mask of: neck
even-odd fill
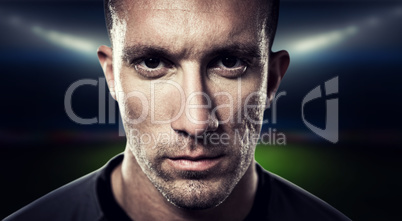
[[[179,208],[168,202],[149,180],[143,172],[128,148],[126,148],[124,160],[113,172],[111,177],[112,183],[112,191],[118,203],[132,220],[212,220],[243,220],[251,210],[257,188],[257,183],[258,177],[255,168],[255,163],[253,160],[249,167],[239,182],[225,201],[217,207],[204,210],[188,210]]]

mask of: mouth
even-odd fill
[[[205,156],[199,155],[201,156],[185,156],[171,157],[167,158],[167,160],[172,167],[178,170],[187,171],[204,171],[209,170],[217,166],[222,161],[223,157],[223,155],[213,156]]]

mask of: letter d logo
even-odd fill
[[[328,99],[326,102],[326,121],[325,125],[326,125],[324,129],[319,128],[306,121],[304,111],[304,105],[309,102],[315,99],[322,97],[321,86],[317,86],[317,87],[310,91],[304,98],[302,102],[302,118],[305,125],[316,134],[333,143],[337,143],[338,141],[338,98]],[[338,94],[338,76],[325,82],[325,92],[326,96],[333,94]]]

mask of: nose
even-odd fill
[[[172,129],[180,133],[183,133],[193,137],[200,136],[209,131],[214,131],[218,128],[219,124],[217,119],[215,115],[211,112],[212,108],[212,101],[211,97],[206,89],[205,81],[201,72],[200,68],[194,67],[183,69],[182,81],[181,85],[186,97],[185,101],[185,105],[184,112],[174,121],[171,124]],[[175,108],[180,109],[180,106]]]

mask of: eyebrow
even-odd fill
[[[123,59],[128,62],[132,62],[135,59],[146,57],[153,57],[151,56],[168,58],[180,56],[180,54],[170,51],[166,48],[160,46],[150,45],[131,45],[133,46],[128,46],[123,49]],[[218,47],[213,48],[205,53],[205,57],[209,57],[227,55],[231,55],[243,57],[254,58],[261,58],[261,53],[259,47],[256,45],[247,44],[239,43],[233,43],[235,44],[230,44]]]
[[[140,58],[146,56],[168,57],[174,55],[171,53],[166,49],[162,47],[158,46],[142,45],[136,45],[132,46],[124,47],[123,52],[123,59],[128,62],[132,61],[133,59]]]
[[[235,43],[237,44],[232,44],[220,47],[214,49],[209,53],[208,54],[209,56],[226,55],[233,55],[251,58],[261,58],[261,52],[257,45],[253,45],[247,44],[243,44]]]

